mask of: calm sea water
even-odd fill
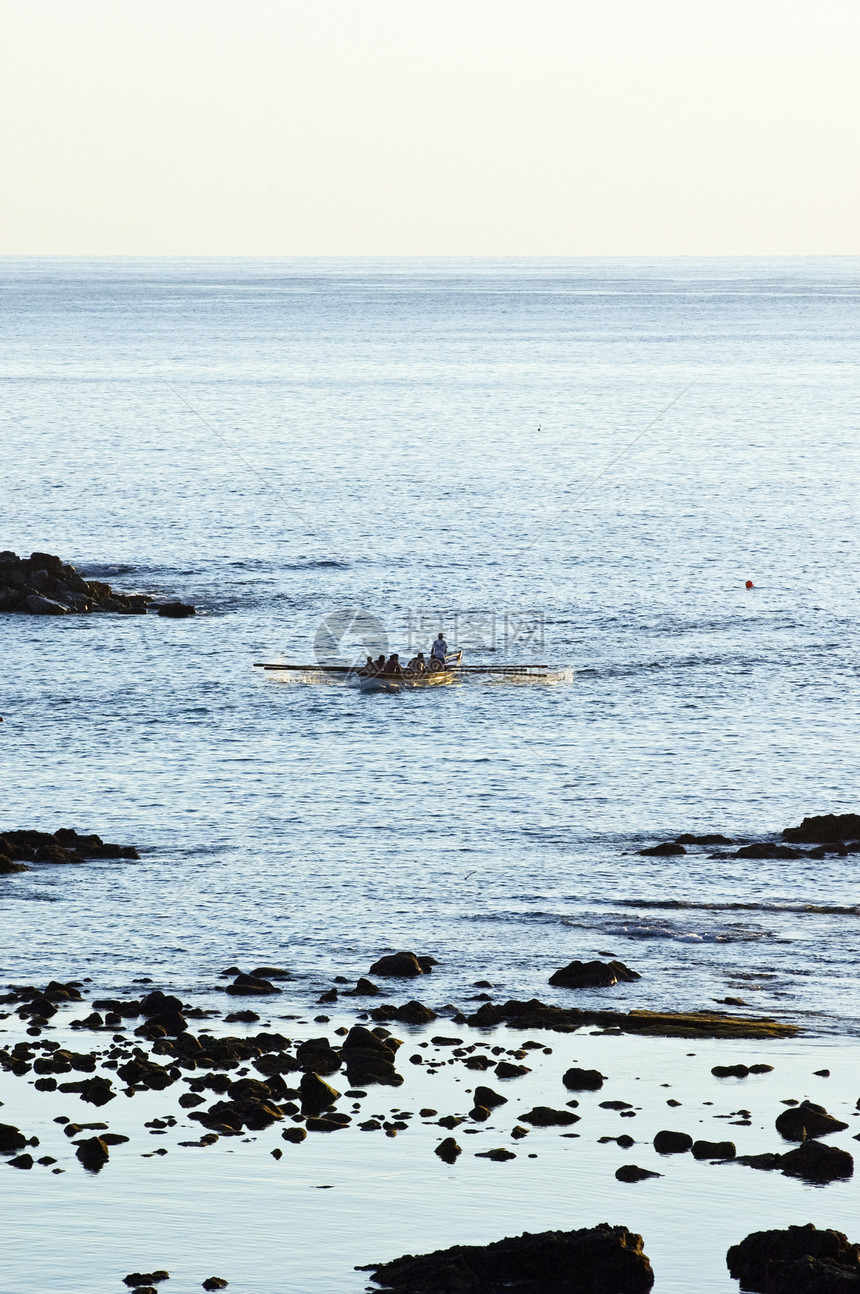
[[[819,1031],[859,1033],[857,857],[812,863],[635,856],[640,847],[691,829],[759,839],[814,812],[858,810],[858,475],[857,260],[777,261],[4,261],[0,267],[0,459],[5,483],[0,548],[50,551],[118,587],[194,601],[202,615],[179,623],[153,617],[2,618],[3,826],[74,827],[141,848],[140,865],[48,869],[0,880],[6,979],[88,976],[107,990],[147,974],[187,995],[204,991],[225,964],[283,963],[295,972],[294,995],[305,1002],[336,973],[361,974],[383,949],[406,946],[440,959],[425,999],[462,1001],[475,978],[490,978],[503,995],[556,997],[545,981],[559,963],[609,950],[642,972],[641,982],[616,991],[611,1004],[700,1008],[729,993]],[[391,649],[426,648],[439,627],[476,662],[546,661],[559,671],[551,683],[480,682],[394,698],[261,674],[255,660],[314,661],[324,623],[337,636],[353,608],[378,621]]]

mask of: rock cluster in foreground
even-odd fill
[[[65,563],[57,556],[36,551],[24,560],[9,550],[0,553],[0,612],[39,615],[87,614],[94,612],[110,612],[122,614],[145,614],[152,597],[144,594],[124,594],[114,591],[108,584],[93,580],[85,580],[72,565]]]
[[[59,864],[82,863],[88,859],[139,860],[140,856],[134,846],[126,846],[105,842],[96,834],[83,835],[71,828],[61,828],[53,833],[30,830],[13,830],[0,834],[0,875],[31,870],[28,864],[33,862]]]
[[[570,1231],[550,1231],[507,1238],[484,1246],[458,1246],[421,1256],[407,1255],[391,1262],[370,1264],[357,1270],[373,1271],[372,1279],[387,1290],[403,1294],[490,1294],[502,1289],[511,1294],[646,1294],[653,1287],[654,1277],[649,1258],[644,1254],[642,1237],[621,1226],[602,1225]]]
[[[754,1232],[728,1250],[726,1259],[730,1274],[742,1283],[742,1289],[761,1294],[828,1294],[832,1291],[860,1290],[860,1246],[849,1243],[845,1234],[831,1229],[820,1231],[811,1223],[804,1226],[791,1226],[786,1229]]]

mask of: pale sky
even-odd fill
[[[61,0],[0,0],[0,254],[455,255],[860,254],[860,2],[854,0],[434,0]]]

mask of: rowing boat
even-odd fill
[[[417,672],[404,669],[399,673],[371,672],[360,666],[255,662],[255,667],[270,671],[283,671],[312,676],[316,674],[340,676],[347,685],[366,693],[390,693],[449,684],[476,676],[501,676],[516,681],[527,679],[544,680],[555,676],[549,673],[551,667],[544,664],[532,664],[492,666],[462,664],[462,650],[446,655],[444,667]]]

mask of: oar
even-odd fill
[[[286,670],[302,672],[312,672],[349,673],[354,672],[359,666],[324,666],[316,664],[288,664],[266,663],[254,663],[254,667],[270,670]]]

